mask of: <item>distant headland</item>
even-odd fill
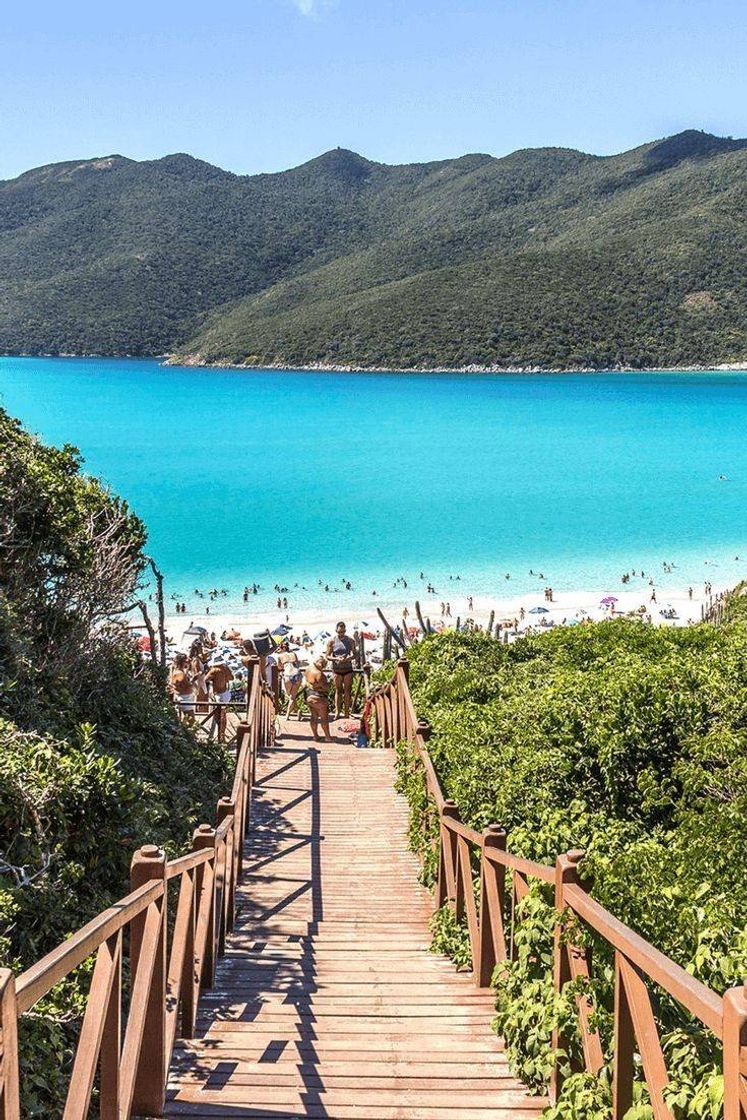
[[[0,353],[163,356],[180,363],[278,368],[502,371],[744,368],[747,357],[747,296],[743,266],[747,226],[742,200],[747,175],[747,142],[689,130],[621,154],[602,157],[562,148],[523,149],[501,159],[477,153],[434,163],[387,166],[339,148],[287,172],[238,176],[182,153],[142,163],[117,155],[47,165],[0,184],[0,269],[4,280],[0,306]]]

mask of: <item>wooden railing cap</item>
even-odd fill
[[[193,848],[199,849],[212,846],[215,842],[215,829],[209,824],[203,823],[194,830],[193,837]]]
[[[137,854],[146,859],[158,859],[165,853],[156,845],[144,845],[139,849]]]
[[[165,867],[166,861],[166,855],[164,850],[153,844],[150,844],[139,847],[133,854],[131,862],[131,872],[138,868],[142,868],[148,865],[155,867],[160,866]]]

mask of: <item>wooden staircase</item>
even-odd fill
[[[311,740],[308,723],[286,722],[276,743],[258,754],[252,828],[245,842],[243,872],[237,891],[237,916],[211,990],[203,993],[195,1038],[176,1043],[167,1091],[166,1116],[353,1120],[502,1120],[537,1116],[547,1101],[532,1097],[509,1073],[500,1042],[490,1028],[495,998],[447,960],[429,952],[432,897],[418,883],[419,864],[406,845],[407,806],[394,792],[394,751],[356,749],[343,736],[322,745]]]

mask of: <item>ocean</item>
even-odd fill
[[[251,605],[266,608],[276,599],[275,583],[287,588],[291,608],[330,599],[330,607],[369,603],[374,589],[380,602],[422,595],[421,571],[440,594],[519,595],[541,588],[616,590],[625,570],[646,570],[663,586],[734,582],[747,573],[747,472],[747,373],[434,374],[277,372],[166,367],[153,360],[0,357],[0,404],[46,441],[78,445],[87,469],[125,497],[149,528],[149,549],[167,576],[167,591],[197,608],[196,590],[225,589],[221,610],[240,609],[242,587],[257,581],[264,590]],[[408,581],[408,590],[391,590],[398,576]]]

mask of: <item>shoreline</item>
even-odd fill
[[[533,592],[512,596],[473,595],[474,610],[467,615],[462,600],[454,600],[451,617],[441,617],[440,600],[421,603],[423,615],[437,628],[454,629],[460,616],[462,626],[468,618],[480,628],[486,628],[492,611],[496,621],[507,625],[517,621],[519,633],[540,633],[556,627],[625,616],[645,606],[646,621],[655,626],[685,627],[701,621],[701,612],[710,602],[701,585],[690,599],[688,587],[657,588],[657,602],[650,601],[650,591],[643,588],[615,590],[615,610],[605,609],[600,603],[607,593],[603,590],[557,591],[551,601],[545,601],[542,593]],[[202,626],[218,635],[229,629],[237,629],[243,638],[286,623],[298,638],[305,632],[314,640],[312,644],[322,646],[338,621],[344,621],[350,633],[357,629],[376,634],[376,638],[368,642],[368,648],[380,653],[384,628],[376,610],[380,607],[391,626],[402,625],[402,606],[408,606],[407,627],[418,627],[413,598],[407,599],[404,591],[397,607],[391,600],[374,603],[365,599],[333,609],[328,605],[252,610],[249,604],[242,610],[231,609],[220,611],[217,602],[215,613],[198,612],[181,614],[166,613],[166,631],[178,646],[183,634],[191,626]],[[733,584],[712,584],[713,598],[733,588]],[[672,607],[676,618],[664,618],[659,612]],[[541,613],[532,613],[537,606],[543,609]]]
[[[227,369],[252,371],[346,373],[423,374],[503,374],[509,375],[526,374],[584,374],[710,372],[715,373],[747,371],[747,360],[720,364],[640,367],[625,366],[609,367],[553,367],[536,365],[524,366],[504,366],[473,364],[455,367],[422,365],[401,367],[391,366],[366,366],[354,364],[337,364],[318,362],[303,364],[293,364],[274,362],[260,365],[247,363],[216,362],[204,360],[197,356],[177,359],[176,355],[167,355],[161,365],[178,368]]]
[[[315,362],[294,364],[277,362],[258,364],[210,361],[202,359],[199,355],[180,357],[174,354],[133,355],[129,354],[65,353],[22,353],[1,352],[0,358],[41,359],[158,361],[164,367],[276,372],[419,374],[497,374],[516,375],[549,374],[553,375],[639,373],[712,373],[747,372],[747,359],[724,363],[642,367],[622,366],[557,367],[538,365],[508,366],[473,364],[462,366],[438,366],[420,365],[399,367],[395,366]]]

